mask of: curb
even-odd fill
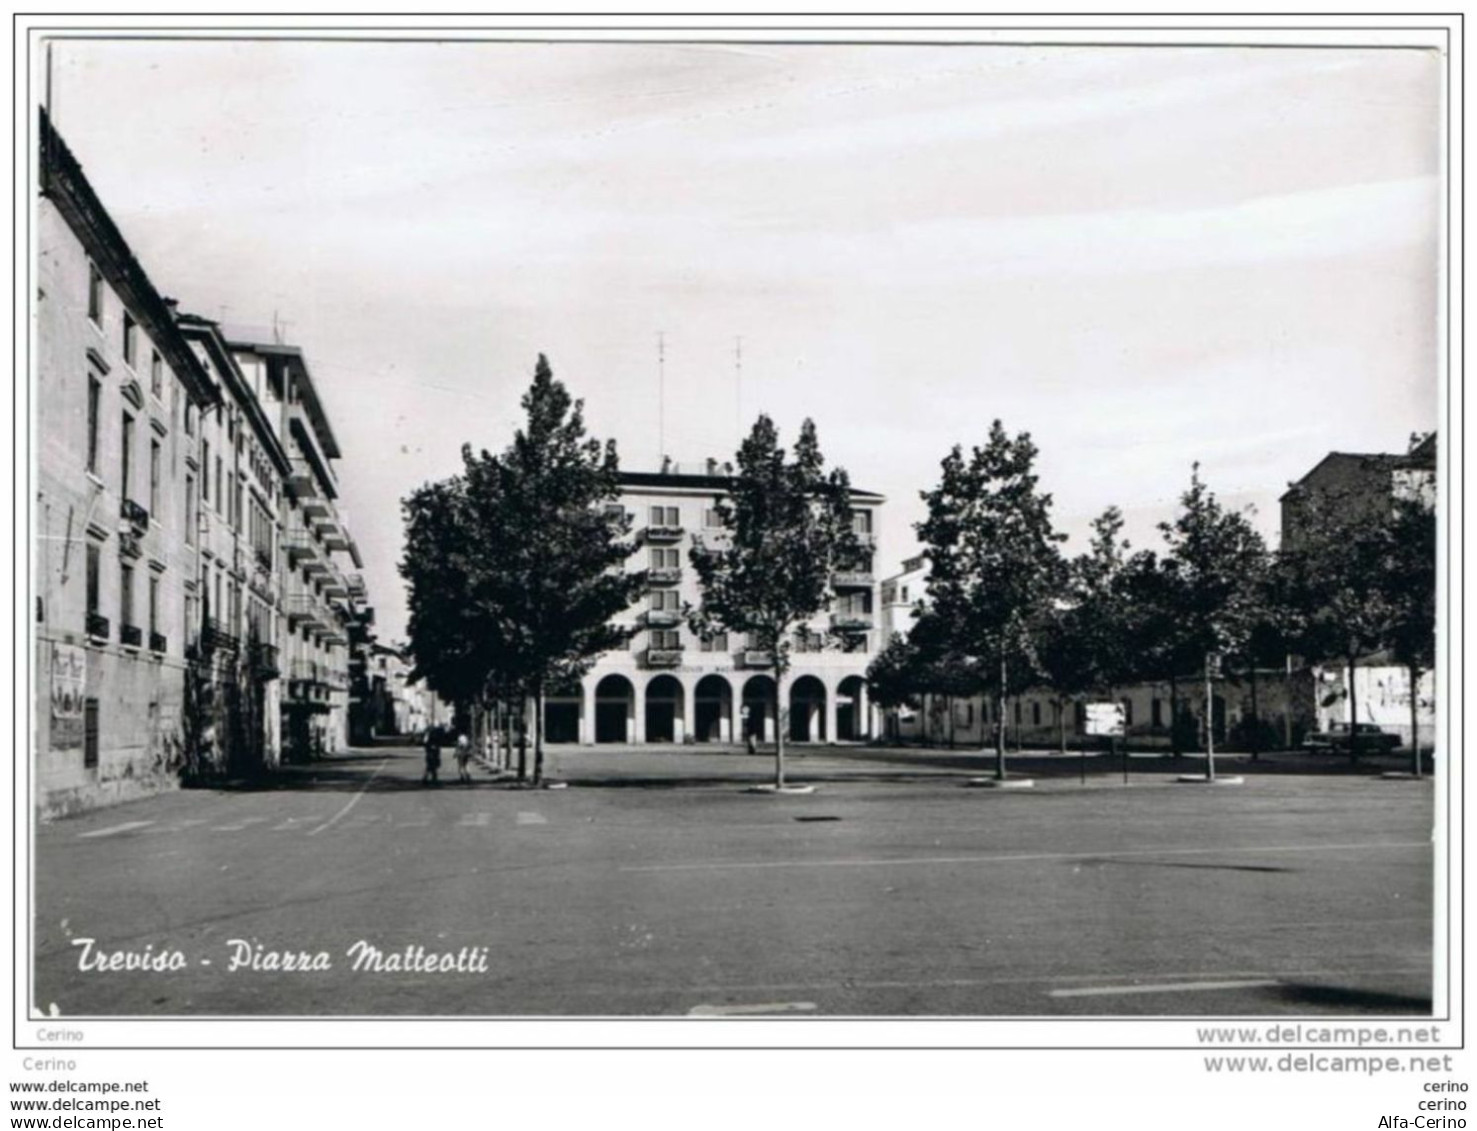
[[[789,795],[807,795],[815,793],[816,789],[815,785],[786,785],[782,787],[771,784],[762,784],[746,787],[742,792],[750,794]]]
[[[969,787],[1001,789],[1017,789],[1034,788],[1035,784],[1034,779],[1024,778],[1010,778],[1002,779],[990,777],[977,777],[969,779],[965,784]]]
[[[1177,782],[1185,784],[1196,784],[1212,786],[1225,785],[1242,785],[1246,783],[1244,777],[1237,775],[1219,775],[1212,779],[1208,779],[1203,775],[1186,775],[1178,775]]]

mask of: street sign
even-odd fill
[[[1110,702],[1086,703],[1085,733],[1088,735],[1122,737],[1125,733],[1126,720],[1124,706],[1120,703]]]

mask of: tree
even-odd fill
[[[407,553],[400,570],[411,586],[410,648],[433,686],[466,702],[499,685],[517,687],[533,701],[535,721],[533,781],[542,781],[544,696],[549,685],[580,678],[602,652],[621,646],[631,634],[611,621],[629,607],[646,585],[645,572],[625,573],[622,566],[637,547],[627,537],[630,519],[610,507],[620,497],[616,445],[586,437],[581,401],[574,401],[540,354],[532,383],[521,401],[527,420],[501,456],[463,448],[463,474],[423,489],[407,501]]]
[[[958,654],[975,658],[996,699],[996,779],[1005,780],[1005,702],[1014,683],[1036,669],[1036,641],[1062,587],[1063,565],[1058,545],[1065,537],[1053,530],[1050,517],[1051,495],[1039,492],[1033,468],[1037,450],[1026,432],[1011,438],[996,419],[984,447],[974,447],[967,460],[958,444],[943,461],[940,485],[923,494],[929,516],[916,527],[931,566],[930,591],[934,611],[950,633]]]
[[[1180,616],[1180,582],[1177,562],[1145,549],[1132,555],[1125,564],[1121,582],[1128,611],[1126,639],[1130,646],[1135,677],[1167,683],[1170,694],[1170,740],[1172,757],[1180,757],[1181,735],[1179,701],[1179,677],[1194,664],[1185,625]]]
[[[700,605],[686,609],[690,627],[701,636],[721,631],[749,635],[753,648],[768,655],[775,686],[775,788],[784,789],[785,679],[791,665],[792,634],[828,606],[833,597],[833,571],[853,565],[864,551],[853,528],[848,475],[840,468],[826,472],[813,421],[804,420],[790,460],[779,445],[777,429],[768,415],[760,415],[737,453],[737,471],[725,494],[715,498],[714,507],[720,528],[726,533],[725,544],[693,546],[688,557],[703,587]],[[847,633],[827,629],[828,638],[843,639]]]
[[[1410,721],[1412,773],[1420,777],[1418,689],[1422,672],[1435,666],[1436,597],[1437,591],[1436,515],[1433,501],[1416,496],[1397,498],[1383,533],[1385,566],[1380,575],[1387,614],[1386,643],[1393,657],[1406,668],[1410,691]]]
[[[1208,780],[1214,780],[1214,713],[1211,683],[1221,656],[1243,649],[1258,614],[1258,583],[1267,554],[1264,541],[1243,513],[1225,510],[1200,477],[1198,463],[1193,466],[1191,485],[1181,497],[1179,514],[1174,521],[1161,524],[1171,563],[1169,594],[1182,630],[1178,636],[1189,653],[1200,656],[1206,681],[1205,719]]]

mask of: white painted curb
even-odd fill
[[[1012,778],[1000,779],[991,777],[970,778],[966,784],[971,787],[1001,789],[1017,789],[1034,788],[1034,779]]]
[[[1218,775],[1213,779],[1208,779],[1203,775],[1179,775],[1177,779],[1180,783],[1208,785],[1214,786],[1219,785],[1242,785],[1245,781],[1244,777],[1237,775],[1230,775],[1226,776]]]

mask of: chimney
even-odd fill
[[[672,461],[670,456],[663,456],[662,460],[661,471],[662,474],[667,474],[671,472],[672,468]]]
[[[711,477],[717,474],[718,462],[715,458],[709,457],[706,461],[706,474]]]

